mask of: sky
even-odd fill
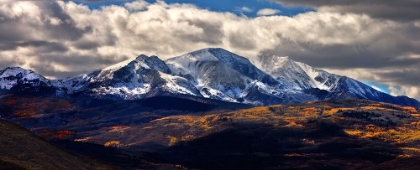
[[[193,4],[200,8],[220,12],[230,12],[238,15],[250,17],[255,17],[263,15],[275,15],[293,16],[297,14],[306,12],[310,11],[314,11],[314,9],[309,7],[293,6],[285,7],[281,4],[273,1],[267,0],[218,0],[167,0],[163,1],[169,4],[173,3],[188,4]],[[98,9],[105,5],[123,5],[128,2],[132,2],[132,0],[119,0],[97,1],[82,1],[74,0],[75,3],[88,5],[92,9]],[[156,0],[145,0],[145,2],[150,3],[156,2]]]
[[[48,77],[66,77],[97,70],[141,54],[156,55],[163,59],[172,57],[203,48],[219,47],[249,58],[264,55],[287,56],[291,59],[338,74],[354,78],[392,95],[404,95],[420,99],[420,7],[420,1],[416,0],[244,0],[214,0],[210,1],[192,0],[114,0],[110,1],[92,0],[76,1],[30,0],[21,1],[13,0],[0,0],[0,69],[9,66],[19,66],[33,70]]]

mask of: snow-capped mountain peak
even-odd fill
[[[215,65],[222,66],[226,67],[252,79],[256,79],[264,82],[273,84],[278,83],[270,76],[266,74],[262,71],[256,67],[246,58],[235,54],[226,50],[219,48],[206,48],[176,57],[166,60],[166,62],[172,71],[176,74],[195,74],[188,71],[195,67],[199,67],[203,68],[205,62],[206,63],[215,66]]]
[[[178,76],[185,77],[193,83],[203,96],[211,98],[229,101],[242,101],[252,103],[258,102],[245,99],[249,96],[248,94],[256,89],[262,94],[270,96],[272,95],[282,93],[278,90],[283,88],[287,85],[281,81],[277,81],[272,77],[259,69],[254,65],[248,59],[230,52],[226,50],[218,48],[208,48],[189,53],[166,60],[167,65],[171,69],[172,73]]]
[[[311,67],[303,63],[293,61],[288,57],[281,57],[273,55],[261,55],[256,58],[253,61],[255,65],[278,80],[281,80],[287,82],[292,85],[292,89],[299,90],[314,88],[330,91],[335,83],[337,82],[340,76],[332,74],[322,70]]]
[[[163,61],[156,56],[139,55],[138,57],[124,61],[101,70],[87,74],[77,76],[73,78],[58,80],[56,80],[54,84],[64,89],[71,94],[77,94],[81,93],[87,95],[92,95],[97,98],[114,99],[122,99],[126,100],[133,99],[138,99],[146,97],[151,92],[155,93],[164,92],[186,94],[195,96],[200,95],[194,87],[195,86],[190,85],[186,79],[182,77],[172,76],[171,71],[164,61]]]
[[[9,90],[13,87],[17,85],[22,84],[37,86],[41,83],[44,83],[49,84],[48,80],[44,77],[43,76],[38,74],[31,70],[24,69],[20,67],[8,67],[0,71],[0,88]]]

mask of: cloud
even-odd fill
[[[241,7],[240,10],[243,12],[250,13],[248,12],[253,12],[253,9],[249,8],[244,6],[245,7]]]
[[[103,0],[80,0],[78,1],[91,2],[96,2],[105,1]]]
[[[393,70],[389,70],[380,72],[378,72],[378,75],[383,78],[383,80],[387,81],[388,82],[396,82],[407,85],[413,86],[417,86],[419,85],[419,81],[418,80],[413,77],[415,77],[419,75],[420,69],[418,66],[419,65],[415,65],[411,67],[408,67],[410,66],[404,68],[403,65],[401,68]]]
[[[335,73],[344,75],[364,81],[373,81],[399,88],[390,89],[391,94],[404,94],[420,99],[418,74],[420,73],[420,21],[388,19],[362,13],[327,10],[320,10],[322,5],[311,4],[307,6],[320,6],[317,11],[304,13],[291,17],[274,15],[251,18],[228,12],[217,12],[199,8],[190,4],[168,4],[163,1],[153,3],[137,0],[121,6],[110,5],[93,10],[87,6],[71,2],[55,1],[1,1],[0,6],[0,68],[14,65],[32,69],[48,77],[65,77],[100,69],[129,58],[133,58],[141,54],[156,55],[164,59],[202,48],[213,47],[221,47],[247,57],[252,57],[261,54],[269,54],[283,56]],[[291,1],[287,5],[293,5]],[[302,0],[296,2],[307,2]]]
[[[260,9],[257,13],[258,16],[268,16],[277,14],[281,12],[281,11],[276,9],[264,8],[265,9]]]
[[[420,1],[416,0],[386,0],[388,1],[380,0],[272,0],[287,6],[301,6],[312,7],[322,11],[337,12],[348,13],[365,14],[370,16],[374,18],[389,19],[394,20],[405,21],[420,20]]]
[[[420,91],[418,87],[416,86],[405,86],[393,85],[395,86],[391,86],[387,89],[389,89],[391,95],[398,96],[413,96],[418,99],[420,99],[418,96],[420,96]]]
[[[145,1],[141,0],[137,0],[135,1],[134,1],[130,3],[126,3],[125,6],[128,9],[134,11],[139,10],[143,10],[147,8],[147,5],[150,4]]]

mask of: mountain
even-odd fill
[[[209,49],[204,49],[166,60],[166,62],[171,70],[175,75],[187,78],[200,92],[203,97],[234,102],[240,102],[258,104],[297,102],[312,100],[312,96],[305,96],[305,94],[287,91],[289,85],[281,81],[277,81],[271,76],[260,70],[247,59],[220,48],[211,48]]]
[[[60,91],[56,91],[56,87],[53,86],[50,81],[43,76],[38,74],[31,70],[27,70],[19,67],[8,67],[0,71],[0,94],[9,92],[20,93],[27,93],[50,94],[54,94]]]
[[[54,79],[53,84],[71,95],[92,96],[96,98],[107,99],[117,99],[128,100],[139,99],[151,96],[152,95],[163,94],[166,92],[172,94],[186,94],[201,97],[197,90],[192,86],[188,80],[182,77],[172,75],[170,70],[164,61],[155,56],[148,57],[144,55],[141,55],[133,60],[127,60],[117,64],[98,71],[93,72],[89,74],[84,74],[70,78],[55,80]]]
[[[9,67],[0,72],[0,83],[3,93],[18,91],[37,92],[47,90],[57,95],[79,98],[89,98],[119,100],[134,100],[159,96],[192,96],[198,98],[206,98],[230,102],[258,105],[264,105],[280,103],[299,103],[320,100],[348,98],[365,99],[404,105],[420,107],[420,103],[416,100],[403,96],[395,97],[376,90],[361,82],[344,76],[336,75],[284,57],[261,55],[250,60],[220,48],[207,48],[178,56],[163,61],[156,56],[149,56],[142,55],[94,72],[57,80],[49,80],[32,71],[14,67]]]
[[[284,81],[289,83],[294,90],[302,90],[306,89],[317,88],[323,90],[331,90],[333,86],[338,80],[342,76],[331,74],[325,71],[313,68],[303,63],[293,61],[287,57],[269,56],[261,55],[253,59],[253,63],[259,68],[279,81]]]
[[[52,144],[22,127],[16,124],[0,119],[0,161],[0,169],[66,169],[95,169],[99,170],[112,169],[117,169],[93,159],[76,155],[52,145]]]
[[[84,97],[92,97],[100,99],[125,100],[130,100],[146,98],[157,96],[168,95],[172,96],[187,95],[231,102],[235,102],[259,105],[279,103],[295,103],[316,100],[316,98],[310,95],[295,91],[285,90],[290,88],[288,84],[276,80],[271,76],[262,71],[255,66],[247,59],[222,49],[217,48],[213,49],[209,48],[200,50],[180,56],[175,57],[165,61],[160,60],[158,57],[141,55],[134,59],[130,59],[104,69],[70,78],[55,80],[51,82],[56,87],[64,91],[71,96]]]
[[[259,55],[256,59],[252,60],[254,64],[273,77],[280,81],[285,81],[292,85],[293,89],[298,90],[302,90],[306,93],[316,96],[319,100],[347,98],[367,99],[403,105],[407,105],[419,107],[420,106],[417,100],[404,96],[395,97],[377,90],[359,81],[343,76],[332,74],[322,70],[311,67],[309,65],[291,60],[288,57],[270,56]]]

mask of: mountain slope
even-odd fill
[[[112,169],[116,169],[97,161],[88,158],[69,153],[53,145],[29,131],[13,123],[0,119],[0,161],[0,169],[10,168],[11,169],[70,169],[95,169],[99,170]]]

